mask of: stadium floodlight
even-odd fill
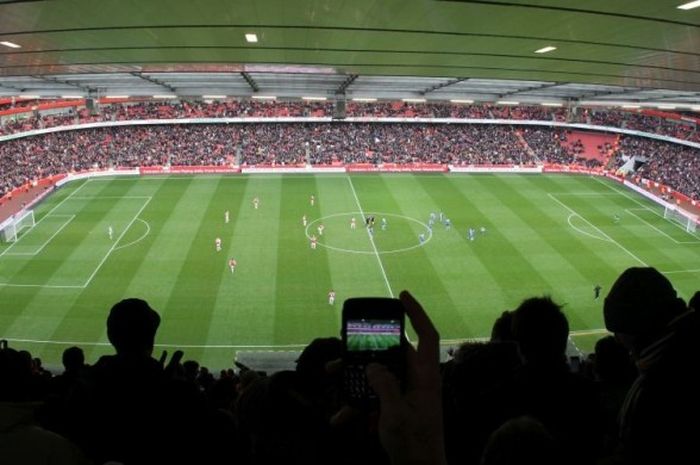
[[[36,223],[35,222],[34,214],[33,210],[25,210],[27,211],[21,212],[9,221],[4,224],[0,230],[0,240],[7,242],[16,242],[23,229],[30,229],[34,227]]]
[[[74,94],[70,95],[61,95],[61,98],[66,99],[80,99],[84,97],[83,95],[79,95]]]
[[[550,107],[562,107],[563,105],[562,103],[554,102],[543,102],[542,101],[541,106]]]
[[[501,105],[518,105],[521,103],[517,101],[512,101],[502,100],[500,101],[496,101],[496,104]]]
[[[202,95],[202,98],[207,99],[215,100],[226,99],[227,97],[227,95]]]
[[[24,99],[38,99],[42,98],[38,95],[32,94],[23,94],[19,95],[19,98]]]
[[[700,7],[700,0],[697,0],[682,4],[676,7],[678,9],[685,10],[689,10]]]
[[[468,99],[450,99],[451,104],[452,103],[463,104],[473,104],[474,102],[474,100]]]
[[[625,109],[638,109],[642,107],[639,105],[629,104],[624,105],[620,106]]]
[[[423,98],[403,98],[402,101],[408,103],[425,103],[427,99]]]
[[[177,96],[173,94],[158,94],[151,96],[155,99],[173,99],[177,98]]]
[[[302,100],[309,101],[324,101],[328,99],[326,97],[314,96],[304,96],[303,95]]]
[[[675,110],[676,108],[676,106],[674,105],[666,105],[660,104],[662,105],[657,105],[657,108],[660,109],[671,110]]]
[[[105,98],[110,99],[125,99],[129,98],[129,95],[106,95]]]
[[[694,215],[683,210],[681,208],[670,205],[666,205],[664,212],[664,218],[678,223],[684,227],[685,231],[691,234],[697,232],[698,220],[698,215]]]
[[[16,49],[21,48],[21,45],[8,41],[1,41],[0,44],[6,47]]]
[[[268,95],[253,95],[252,97],[253,99],[264,100],[274,100],[278,97],[274,96]]]
[[[376,102],[377,100],[377,98],[361,98],[357,97],[359,98],[353,98],[352,101],[359,102]]]

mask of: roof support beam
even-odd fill
[[[335,95],[344,95],[346,90],[358,77],[358,75],[352,74],[354,75],[349,75],[347,79],[344,80],[335,92]]]
[[[246,72],[240,72],[241,75],[252,89],[254,93],[255,92],[259,92],[259,88],[257,84],[251,76]]]
[[[142,79],[149,82],[157,85],[163,87],[173,94],[178,94],[175,88],[161,81],[145,75],[141,73],[136,72],[129,73],[134,76]]]
[[[46,82],[53,83],[62,84],[77,88],[85,92],[89,96],[90,94],[95,92],[95,89],[91,87],[82,85],[69,81],[48,76],[36,75],[31,76],[36,79],[39,79]]]
[[[555,87],[560,85],[561,83],[557,82],[555,83],[551,83],[541,84],[530,86],[502,94],[500,94],[500,98],[514,96],[520,93],[527,92],[535,90],[541,90]]]
[[[442,88],[447,87],[467,80],[470,78],[456,78],[437,85],[435,85],[425,89],[424,90],[419,92],[420,95],[426,95],[426,94]]]
[[[576,100],[580,100],[588,98],[595,97],[614,95],[621,95],[625,94],[638,92],[644,89],[639,88],[620,88],[622,89],[617,89],[613,91],[595,91],[587,93],[583,93],[575,98]]]

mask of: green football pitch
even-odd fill
[[[593,300],[593,286],[601,284],[603,297],[618,274],[627,267],[649,265],[665,272],[685,299],[700,287],[700,235],[687,233],[682,226],[664,219],[661,208],[622,186],[606,180],[576,175],[281,175],[125,178],[104,178],[75,182],[60,189],[35,210],[36,225],[13,243],[0,245],[0,335],[15,347],[28,349],[47,363],[57,364],[66,345],[82,345],[90,362],[112,350],[107,341],[105,323],[110,306],[124,297],[144,297],[162,315],[156,350],[182,348],[186,358],[194,358],[212,368],[228,367],[238,351],[299,350],[315,337],[339,335],[341,302],[349,296],[392,296],[407,288],[425,305],[446,343],[488,336],[495,318],[527,297],[548,294],[565,306],[575,344],[588,351],[603,332],[602,299]],[[372,237],[364,227],[364,215],[377,217]],[[319,235],[317,250],[310,249],[309,235]],[[452,221],[449,230],[439,220],[440,211]],[[336,304],[330,306],[327,295],[332,288],[337,294]],[[431,211],[437,216],[432,232],[427,229]],[[233,256],[238,263],[232,274],[226,262]],[[222,238],[222,252],[215,251],[215,238]],[[469,227],[477,230],[473,241],[466,235]],[[254,197],[261,199],[258,210],[252,205]],[[358,223],[355,231],[349,226],[353,216]],[[325,227],[322,236],[316,231],[321,222]],[[228,209],[231,222],[223,221]]]

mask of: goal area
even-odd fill
[[[0,226],[0,241],[5,242],[16,242],[23,230],[33,228],[35,225],[34,210],[26,210],[16,215],[15,217],[11,218]]]
[[[698,221],[698,215],[694,215],[679,208],[674,206],[667,205],[664,210],[664,218],[682,225],[687,232],[694,233],[697,231]]]

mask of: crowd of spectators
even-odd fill
[[[93,169],[163,165],[240,165],[245,166],[265,164],[288,165],[355,163],[434,163],[464,165],[503,164],[533,165],[537,161],[525,150],[510,126],[425,124],[309,123],[250,124],[212,125],[196,124],[110,127],[57,132],[7,141],[0,145],[0,194],[38,178],[69,172]]]
[[[279,166],[332,165],[355,163],[432,163],[462,166],[477,165],[533,165],[545,163],[599,167],[602,161],[581,157],[581,145],[567,144],[565,129],[556,128],[498,125],[484,125],[334,122],[325,123],[184,124],[110,127],[56,132],[6,141],[0,144],[0,195],[33,180],[68,172],[115,167],[212,165],[219,166],[275,165]],[[684,146],[641,138],[623,136],[612,166],[621,167],[623,157],[637,155],[648,162],[639,173],[696,199],[700,197],[700,157],[697,150]]]
[[[217,378],[195,360],[183,360],[184,352],[152,354],[161,317],[142,299],[124,299],[113,306],[107,317],[107,336],[116,353],[88,362],[79,346],[66,349],[63,356],[64,372],[56,376],[42,368],[40,360],[0,342],[0,460],[4,463],[50,463],[54,465],[180,463],[393,465],[613,464],[697,463],[698,457],[693,425],[698,405],[697,347],[699,291],[686,305],[667,278],[653,268],[630,268],[620,275],[603,301],[605,327],[616,335],[603,337],[581,366],[570,363],[566,353],[570,325],[562,307],[548,297],[526,298],[515,310],[505,312],[494,322],[490,342],[466,342],[453,351],[449,360],[440,364],[439,334],[426,311],[405,291],[399,296],[418,339],[416,347],[407,348],[405,376],[402,381],[380,364],[368,365],[366,376],[380,403],[353,403],[344,383],[342,341],[336,338],[315,339],[302,351],[295,369],[265,374],[238,363],[239,372],[227,367]]]
[[[597,159],[587,158],[581,155],[584,149],[580,139],[568,145],[566,129],[560,128],[528,127],[522,127],[520,130],[521,135],[538,158],[548,163],[568,166],[573,165],[585,166],[590,168],[594,168],[602,166],[602,162]]]
[[[700,142],[700,131],[698,131],[697,125],[689,121],[679,120],[671,120],[661,117],[646,115],[641,113],[630,111],[620,111],[607,109],[593,110],[584,109],[580,111],[572,118],[573,122],[577,122],[596,125],[615,127],[634,130],[667,136],[694,142]]]
[[[165,101],[143,101],[103,104],[97,114],[92,113],[84,107],[67,108],[63,113],[33,111],[31,105],[21,103],[28,110],[17,118],[4,117],[0,123],[0,135],[71,124],[105,121],[121,121],[145,119],[213,118],[234,117],[334,117],[334,103],[330,101],[275,101],[259,100]],[[625,128],[675,137],[680,139],[700,142],[700,133],[693,122],[682,120],[672,120],[631,111],[599,109],[513,105],[432,103],[390,102],[363,102],[349,101],[346,106],[346,116],[351,117],[452,118],[527,120],[574,122]]]

